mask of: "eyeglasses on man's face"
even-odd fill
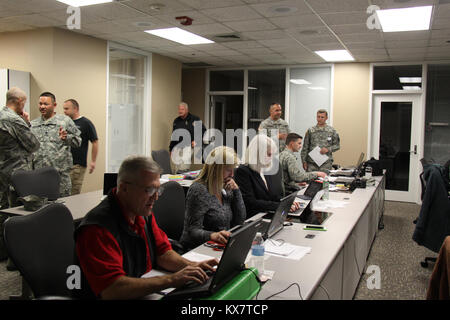
[[[164,188],[161,186],[157,188],[153,187],[146,187],[139,185],[135,183],[129,182],[125,182],[125,183],[136,186],[137,187],[143,190],[149,197],[153,197],[157,192],[158,196],[158,197],[162,195]]]

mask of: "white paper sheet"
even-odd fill
[[[299,260],[305,256],[307,254],[311,252],[311,247],[308,247],[298,246],[290,244],[294,249],[290,254],[286,255],[282,255],[270,252],[266,252],[266,255],[280,257],[293,260]]]
[[[308,154],[319,167],[325,162],[330,158],[326,155],[320,153],[321,148],[318,146],[317,146]]]

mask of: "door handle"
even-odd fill
[[[414,150],[412,151],[409,152],[412,153],[416,155],[417,155],[417,145],[414,145]]]

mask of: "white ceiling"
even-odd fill
[[[120,0],[112,3],[81,7],[81,29],[73,31],[171,57],[186,63],[204,63],[216,66],[284,65],[325,62],[313,51],[333,49],[348,49],[358,62],[426,61],[450,59],[450,0],[288,0],[284,1],[262,0]],[[0,32],[9,32],[48,27],[66,28],[67,6],[55,0],[0,0]],[[369,17],[367,9],[370,5],[378,5],[381,9],[433,5],[432,28],[428,31],[384,33],[379,30],[370,30],[366,23]],[[143,32],[143,30],[170,27],[177,26],[218,42],[211,44],[185,46]],[[191,26],[183,26],[176,20],[177,16],[188,16],[194,20]],[[216,35],[235,34],[241,38],[217,40]],[[159,10],[151,8],[156,4],[163,4]],[[139,26],[139,23],[146,23],[151,26]]]

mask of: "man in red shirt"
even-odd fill
[[[219,263],[214,259],[201,262],[193,262],[182,257],[173,250],[165,233],[158,227],[151,210],[160,190],[159,176],[161,169],[152,159],[145,157],[133,156],[124,160],[118,172],[117,189],[112,190],[106,199],[88,213],[75,231],[76,251],[83,274],[82,293],[83,298],[122,299],[135,299],[171,287],[179,287],[189,281],[202,283],[209,278],[204,270],[214,271],[213,267]],[[155,267],[173,272],[172,274],[147,278],[140,277]]]

